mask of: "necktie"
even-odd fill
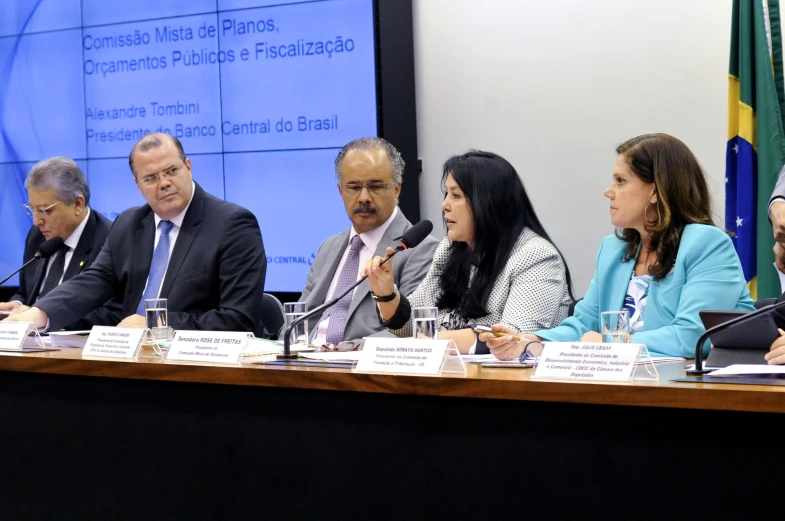
[[[63,276],[64,270],[66,252],[70,249],[68,246],[64,246],[60,251],[55,254],[54,258],[52,258],[50,267],[42,288],[39,293],[38,298],[42,297],[47,293],[59,285],[60,281]]]
[[[161,285],[168,263],[170,246],[169,233],[173,225],[170,221],[162,221],[158,224],[161,231],[158,243],[153,254],[146,288],[137,308],[137,314],[145,317],[144,299],[158,298]]]
[[[335,291],[335,295],[339,295],[346,291],[349,287],[357,281],[359,264],[359,252],[363,244],[359,235],[355,235],[352,239],[350,245],[350,249],[343,267],[341,271]],[[352,291],[334,305],[330,313],[326,341],[329,344],[336,344],[343,340],[344,332],[348,316],[348,312],[353,295]]]

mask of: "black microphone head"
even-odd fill
[[[34,257],[41,259],[45,259],[49,257],[61,249],[64,245],[64,241],[60,236],[55,236],[41,244],[36,253]]]
[[[428,220],[422,220],[407,230],[401,238],[401,244],[406,248],[412,248],[418,245],[429,235],[433,228],[433,224]]]

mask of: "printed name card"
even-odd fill
[[[94,326],[91,331],[82,353],[82,356],[105,357],[129,359],[136,358],[146,329],[144,328],[122,328],[103,326]]]
[[[640,353],[644,345],[640,344],[612,343],[588,343],[546,342],[535,372],[532,378],[546,378],[568,380],[630,381],[631,377]]]
[[[441,366],[451,340],[441,340],[389,338],[378,338],[368,337],[365,341],[359,360],[354,369],[357,372],[406,374],[436,375],[440,374]]]
[[[253,336],[249,333],[245,332],[188,331],[177,331],[169,349],[166,359],[168,361],[185,361],[231,363],[237,363],[241,352]]]
[[[32,323],[16,322],[0,322],[0,349],[5,350],[22,350],[25,339],[31,329],[34,329]]]

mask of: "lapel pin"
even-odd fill
[[[83,262],[82,260],[79,265],[81,266],[79,267],[83,267],[85,264],[84,260]]]

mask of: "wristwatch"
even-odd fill
[[[394,284],[394,288],[392,293],[388,295],[384,296],[380,296],[371,291],[371,296],[374,301],[379,302],[389,302],[395,299],[398,293],[397,285]]]

